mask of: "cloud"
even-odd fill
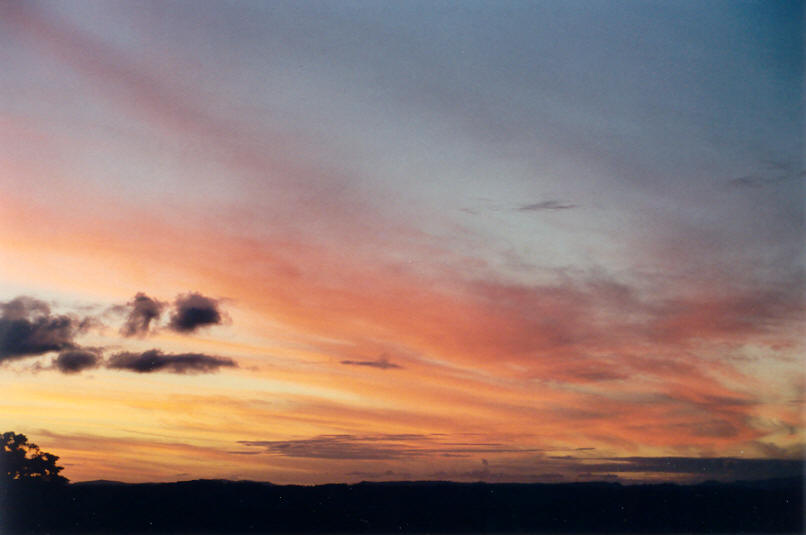
[[[577,205],[564,202],[557,200],[549,200],[523,205],[519,207],[519,211],[543,211],[548,210],[552,211],[576,208]]]
[[[223,367],[238,367],[232,359],[195,353],[173,354],[165,354],[158,350],[154,349],[140,353],[121,352],[112,356],[107,363],[107,368],[133,371],[139,373],[150,373],[164,371],[181,374],[190,373],[212,373]]]
[[[778,184],[794,180],[802,180],[806,175],[806,171],[802,170],[798,172],[795,171],[793,166],[787,163],[774,161],[762,161],[763,171],[739,177],[734,178],[728,181],[728,186],[739,188],[761,188]]]
[[[490,471],[487,465],[483,465],[483,469],[479,469],[462,471],[452,471],[440,470],[427,474],[429,479],[433,479],[447,481],[482,481],[504,483],[511,482],[549,483],[560,482],[566,481],[566,475],[554,472],[546,473],[529,473],[517,470],[509,471]]]
[[[747,175],[740,177],[734,178],[728,181],[728,184],[733,187],[740,188],[761,188],[765,186],[774,185],[787,180],[788,177],[784,176],[775,176],[775,177],[756,175]]]
[[[140,292],[135,295],[134,299],[126,305],[131,308],[126,321],[120,331],[122,335],[128,337],[137,335],[138,336],[147,335],[151,327],[151,323],[158,321],[161,315],[164,304]]]
[[[222,315],[219,309],[219,301],[202,295],[198,293],[189,293],[177,297],[174,306],[174,311],[170,320],[169,327],[174,330],[180,332],[192,332],[201,327],[218,324],[222,323]]]
[[[0,361],[39,355],[52,351],[59,351],[78,348],[74,341],[75,336],[88,328],[92,322],[88,319],[80,319],[74,316],[62,315],[52,315],[49,307],[46,303],[29,297],[21,296],[0,305]]]
[[[572,369],[565,371],[560,371],[556,377],[566,380],[576,382],[599,382],[623,380],[629,378],[628,374],[612,370],[595,369]]]
[[[603,472],[610,473],[635,473],[678,474],[694,476],[704,479],[739,480],[746,479],[761,479],[798,476],[803,473],[805,467],[803,459],[749,459],[724,457],[712,458],[682,457],[628,457],[624,458],[602,458],[603,463],[579,465],[591,473]]]
[[[0,304],[3,319],[15,320],[24,319],[32,315],[39,315],[46,316],[50,314],[50,308],[45,302],[26,296],[19,296],[13,300]]]
[[[671,428],[678,428],[685,431],[689,434],[694,437],[729,438],[739,435],[739,429],[734,425],[727,421],[721,420],[709,420],[711,421],[673,424]]]
[[[70,374],[81,372],[81,371],[99,366],[102,360],[100,355],[95,350],[79,349],[61,352],[53,362],[53,367],[63,373]]]
[[[299,458],[371,460],[389,460],[430,455],[453,456],[469,456],[469,454],[514,453],[526,454],[541,451],[534,449],[514,449],[501,444],[477,443],[457,443],[443,442],[438,438],[442,435],[400,434],[379,434],[362,436],[346,434],[339,435],[319,435],[311,438],[286,441],[238,441],[241,445],[265,448],[266,453],[281,456]]]
[[[343,365],[361,366],[372,367],[386,370],[387,369],[402,369],[402,366],[390,362],[386,356],[382,354],[377,360],[371,361],[364,361],[344,360],[340,362]]]
[[[371,460],[396,459],[417,453],[411,446],[404,446],[392,436],[357,437],[353,435],[321,435],[313,438],[287,441],[240,441],[239,443],[248,446],[256,446],[263,447],[267,453],[281,456],[301,458]],[[421,440],[426,436],[417,435]]]
[[[461,480],[508,481],[536,481],[549,482],[553,480],[571,479],[599,481],[608,480],[651,481],[660,480],[686,482],[713,480],[723,481],[756,480],[798,476],[803,473],[804,463],[803,458],[789,459],[671,457],[618,457],[594,458],[566,455],[535,458],[531,456],[519,458],[507,457],[495,462],[482,463],[480,468],[443,470],[429,474],[433,478]]]
[[[348,476],[359,477],[376,479],[377,478],[391,478],[393,477],[398,480],[404,479],[408,479],[412,477],[412,472],[387,470],[382,472],[353,471],[349,472],[344,475]]]

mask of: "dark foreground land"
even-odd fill
[[[652,532],[698,533],[803,533],[803,478],[758,482],[680,486],[676,485],[562,484],[466,484],[438,482],[362,483],[353,485],[277,486],[267,483],[206,480],[164,484],[125,484],[104,482],[49,486],[12,482],[0,489],[0,533],[272,533],[317,532],[350,533],[451,532],[647,533]]]

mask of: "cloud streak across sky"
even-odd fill
[[[150,350],[142,353],[132,353],[128,352],[118,353],[110,357],[106,367],[112,369],[127,370],[139,373],[151,373],[161,371],[170,371],[174,373],[207,373],[215,371],[222,367],[232,367],[237,366],[232,359],[195,353],[179,354],[164,354],[158,350]]]
[[[413,2],[408,4],[255,2],[224,4],[171,1],[134,10],[127,3],[3,5],[0,53],[8,74],[0,98],[9,105],[0,123],[0,184],[1,296],[0,376],[28,400],[38,392],[47,412],[12,410],[6,423],[45,429],[55,421],[54,437],[78,435],[117,421],[115,406],[129,415],[131,445],[170,479],[171,452],[157,442],[174,440],[206,452],[234,451],[241,437],[258,436],[267,455],[231,456],[268,460],[249,477],[312,481],[334,471],[323,452],[353,454],[346,472],[434,474],[428,462],[438,457],[449,474],[483,473],[480,450],[442,458],[430,439],[411,441],[404,456],[400,445],[360,437],[478,433],[481,441],[522,452],[594,447],[601,459],[681,458],[788,457],[804,443],[802,415],[803,235],[802,125],[800,27],[791,6],[720,3],[706,6],[591,3],[581,8],[558,4]],[[247,466],[216,452],[185,473],[227,478]],[[55,437],[87,463],[87,478],[101,478],[111,467],[73,442]],[[18,363],[48,360],[60,374],[20,374]],[[90,330],[78,304],[115,311]],[[72,406],[93,407],[79,429],[68,429]],[[532,473],[574,476],[574,469],[556,463]],[[176,400],[188,380],[201,393],[196,401]],[[126,477],[139,478],[135,462],[126,461]],[[44,386],[62,380],[64,395]]]

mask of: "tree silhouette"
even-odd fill
[[[55,464],[59,457],[50,453],[42,452],[36,444],[30,443],[25,435],[12,432],[5,432],[2,436],[2,450],[0,454],[0,471],[8,480],[35,480],[54,483],[67,483],[68,479],[58,474],[64,468]]]

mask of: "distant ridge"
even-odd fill
[[[210,485],[221,484],[225,485],[232,484],[259,485],[264,486],[277,486],[273,483],[265,481],[243,480],[213,479],[204,479],[182,480],[174,482],[143,482],[135,483],[112,480],[99,479],[97,480],[82,481],[71,483],[72,486],[126,486],[147,485],[151,486],[158,485],[174,485],[205,484]]]
[[[100,480],[61,486],[13,481],[4,497],[0,491],[0,531],[5,534],[164,533],[280,533],[525,533],[803,533],[804,489],[802,476],[784,479],[727,483],[711,482],[689,485],[667,483],[645,484],[623,484],[615,482],[568,483],[465,483],[440,481],[378,482],[308,486],[249,481],[211,480],[130,484]]]
[[[71,483],[71,485],[78,486],[91,486],[114,485],[125,485],[129,484],[124,482],[112,480],[97,479],[99,480],[80,481],[80,482]]]

